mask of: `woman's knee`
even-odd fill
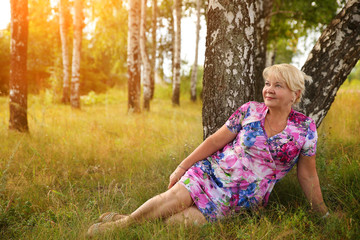
[[[178,183],[165,192],[161,194],[160,193],[160,197],[167,201],[174,200],[188,207],[192,205],[193,205],[193,201],[187,189],[182,185]]]
[[[208,223],[207,222],[204,216],[195,205],[192,206],[184,210],[183,211],[173,215],[166,219],[166,223],[171,225],[174,224],[196,225],[202,225],[206,223]]]

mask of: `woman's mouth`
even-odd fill
[[[266,100],[273,100],[275,98],[271,97],[265,97]]]

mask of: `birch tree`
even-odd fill
[[[74,28],[73,47],[72,68],[71,89],[71,93],[70,100],[72,108],[80,108],[80,71],[81,53],[82,33],[83,23],[82,4],[82,0],[75,0],[74,3]]]
[[[143,105],[144,109],[148,111],[150,110],[151,90],[151,67],[149,59],[147,54],[146,47],[146,6],[147,0],[141,0],[141,16],[140,37],[140,44],[141,54],[143,69],[143,92],[144,96],[143,101]]]
[[[174,53],[173,74],[173,85],[172,100],[172,104],[175,105],[180,105],[180,82],[181,82],[180,78],[181,56],[181,0],[174,0],[174,22],[175,32],[174,49]]]
[[[171,8],[172,8],[170,21],[169,28],[168,30],[170,35],[171,43],[169,50],[170,58],[169,56],[169,60],[171,57],[171,70],[173,75],[172,77],[174,76],[175,60],[175,33],[176,35],[175,28],[175,24],[174,7],[174,3]]]
[[[128,71],[128,112],[140,112],[140,93],[141,95],[140,86],[141,69],[140,48],[140,43],[139,39],[140,31],[140,8],[141,10],[140,0],[129,0],[129,5],[128,28],[128,55],[127,59]]]
[[[360,0],[349,0],[345,6],[327,27],[317,41],[302,69],[306,74],[311,75],[314,81],[310,85],[306,86],[306,92],[301,107],[304,113],[313,118],[318,126],[322,122],[335,98],[336,93],[360,58]]]
[[[175,42],[174,9],[174,0],[162,0],[158,6],[158,10],[160,20],[158,21],[159,27],[157,43],[157,50],[158,52],[156,61],[159,63],[157,65],[159,70],[158,73],[161,79],[165,79],[168,77],[172,79],[173,75],[174,65],[174,48]],[[166,70],[170,70],[169,76],[165,75]],[[165,64],[166,60],[166,59],[170,62],[167,64]]]
[[[192,68],[191,81],[191,85],[190,92],[191,100],[195,102],[197,97],[196,94],[197,77],[198,69],[198,53],[199,43],[200,27],[200,23],[201,11],[200,13],[201,7],[201,0],[197,0],[196,3],[196,11],[197,15],[196,28],[196,33],[195,52],[195,56],[194,63]]]
[[[62,49],[62,53],[63,73],[63,91],[62,102],[66,104],[70,102],[70,68],[68,38],[68,31],[69,23],[67,17],[69,16],[68,11],[68,0],[60,0],[60,5],[59,10],[60,14],[60,33]]]
[[[204,137],[206,137],[214,132],[225,123],[225,120],[241,105],[250,99],[261,101],[262,77],[262,71],[265,67],[266,41],[270,23],[270,14],[272,6],[272,0],[236,0],[226,1],[210,0],[207,13],[208,20],[206,42],[203,88],[203,125]]]
[[[150,63],[151,65],[151,76],[150,81],[151,85],[150,90],[151,88],[151,99],[153,99],[155,88],[156,68],[156,58],[157,42],[156,38],[157,28],[157,0],[152,0],[153,9],[152,10],[152,55]]]
[[[9,99],[10,117],[9,125],[9,129],[25,132],[28,132],[27,109],[27,55],[28,33],[28,0],[10,0],[11,8],[11,40],[10,51],[11,51],[10,64]]]
[[[211,134],[224,124],[226,120],[237,107],[250,100],[263,101],[257,93],[261,92],[263,82],[261,73],[264,68],[260,63],[265,63],[266,41],[267,30],[269,25],[269,11],[273,2],[252,0],[244,1],[233,1],[220,4],[217,0],[213,0],[209,2],[208,21],[208,29],[206,43],[204,79],[204,95],[203,116],[204,138]],[[329,109],[339,87],[345,80],[347,76],[360,57],[360,2],[356,0],[350,0],[338,15],[332,20],[315,45],[302,69],[315,80],[307,88],[307,92],[301,107],[307,115],[313,117],[318,126]],[[264,36],[260,40],[259,36]]]

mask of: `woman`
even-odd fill
[[[316,126],[313,120],[300,113],[293,110],[292,106],[300,101],[304,92],[305,80],[312,79],[290,64],[281,64],[266,68],[263,73],[265,84],[263,92],[264,103],[249,102],[240,107],[219,130],[209,137],[194,150],[189,156],[182,161],[171,175],[167,191],[150,199],[128,216],[115,213],[106,213],[99,217],[100,222],[91,226],[88,231],[89,236],[110,229],[126,227],[132,224],[151,219],[162,218],[171,223],[175,222],[196,223],[202,224],[208,221],[212,222],[237,213],[243,208],[249,208],[265,205],[276,182],[286,175],[296,163],[298,180],[312,208],[324,217],[329,214],[323,199],[316,170],[315,157],[317,137]]]

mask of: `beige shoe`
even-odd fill
[[[102,223],[108,222],[112,222],[123,218],[127,216],[126,215],[122,215],[115,212],[107,212],[103,214],[99,217],[98,222],[104,222]]]
[[[87,232],[86,236],[90,238],[96,235],[104,234],[106,232],[112,231],[116,229],[117,228],[121,227],[121,219],[120,219],[116,221],[102,222],[96,223],[91,226],[90,227]]]
[[[100,233],[100,229],[99,228],[101,224],[104,224],[102,223],[95,223],[97,224],[93,224],[92,227],[91,225],[87,232],[86,236],[90,238]]]

